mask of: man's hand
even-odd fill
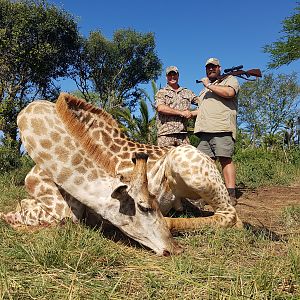
[[[200,80],[203,84],[206,88],[210,83],[210,81],[208,77],[205,77]]]
[[[183,110],[182,112],[181,110],[181,116],[185,118],[189,119],[193,116],[192,115],[191,111],[187,110]]]
[[[190,118],[192,117],[192,114],[190,110],[182,110],[174,109],[164,104],[161,104],[157,106],[157,111],[166,115],[173,115],[178,116],[189,119]]]
[[[236,94],[234,88],[233,88],[230,86],[225,86],[213,84],[210,81],[208,77],[205,77],[200,80],[203,83],[204,87],[208,89],[219,96],[226,99],[230,99],[234,98]]]
[[[197,110],[193,110],[192,109],[191,114],[193,118],[196,117],[197,117],[199,110],[198,108]]]

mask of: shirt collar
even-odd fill
[[[175,90],[170,86],[167,84],[165,88],[165,89],[173,91],[178,93],[179,92],[183,90],[184,89],[186,88],[179,86],[180,87],[176,90]]]

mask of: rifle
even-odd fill
[[[245,71],[246,70],[242,70],[243,66],[244,65],[240,65],[227,69],[225,69],[223,74],[219,75],[217,78],[218,80],[222,80],[227,77],[231,75],[244,79],[249,81],[253,81],[256,79],[250,79],[248,78],[252,76],[255,77],[262,77],[262,74],[260,69],[252,69]],[[200,83],[203,81],[199,80],[196,80],[196,83]]]

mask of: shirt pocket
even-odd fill
[[[191,103],[190,98],[187,96],[183,96],[181,99],[180,103],[181,105],[181,109],[184,110],[188,110],[190,109]]]

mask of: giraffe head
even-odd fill
[[[154,251],[159,255],[167,256],[171,254],[177,254],[183,251],[181,247],[176,244],[165,221],[155,197],[149,194],[147,184],[147,155],[143,153],[136,153],[134,160],[135,166],[133,171],[133,175],[130,181],[129,186],[123,185],[119,187],[112,193],[111,197],[115,200],[119,200],[119,207],[118,212],[112,210],[111,220],[116,219],[112,223],[117,223],[118,228],[128,235],[128,236]]]

